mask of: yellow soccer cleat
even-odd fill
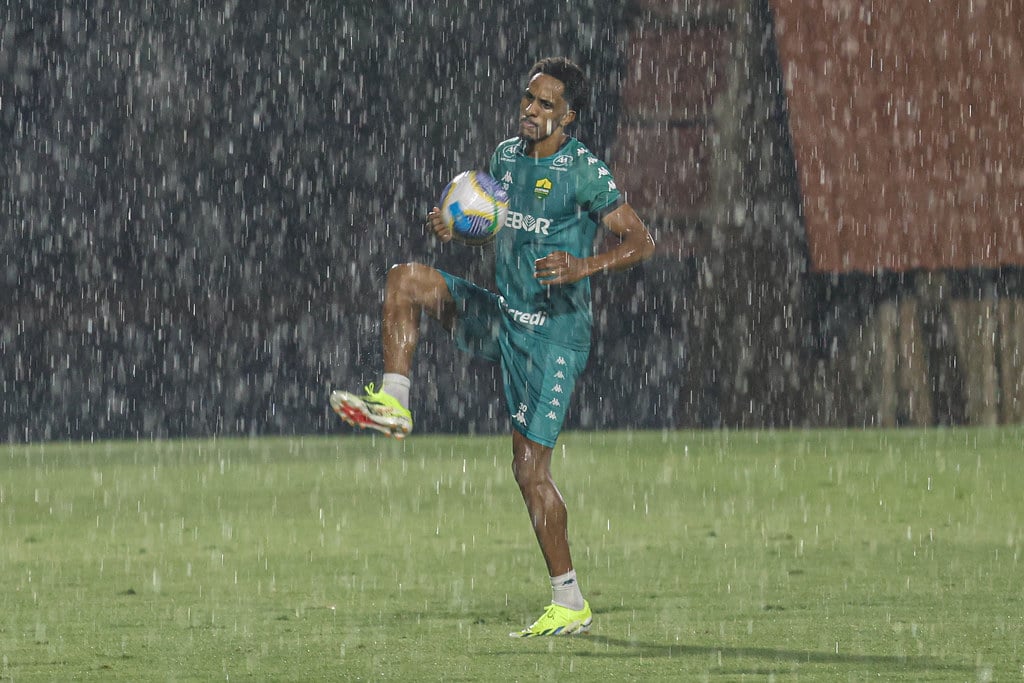
[[[592,623],[592,613],[588,602],[584,601],[584,606],[582,610],[574,610],[554,604],[548,606],[542,616],[529,627],[517,632],[509,633],[510,637],[523,638],[543,636],[564,636],[588,633]]]
[[[402,406],[397,399],[383,391],[375,391],[372,383],[365,387],[366,395],[359,396],[346,391],[333,391],[329,398],[331,407],[346,423],[362,429],[370,428],[397,439],[404,439],[412,430],[413,424],[411,412]]]

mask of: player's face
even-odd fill
[[[571,110],[563,97],[564,85],[561,81],[547,74],[537,74],[530,81],[520,103],[519,136],[529,143],[541,142],[556,135],[560,141],[564,126],[575,120],[575,112]]]

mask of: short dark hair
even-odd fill
[[[545,74],[555,78],[562,82],[564,86],[563,97],[569,105],[570,109],[579,113],[588,101],[590,93],[590,87],[586,75],[580,67],[569,59],[562,57],[550,57],[539,60],[534,64],[529,73],[529,80],[538,74]]]

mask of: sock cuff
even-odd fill
[[[397,373],[383,373],[382,381],[382,385],[387,386],[389,385],[402,387],[408,389],[411,385],[410,378]]]
[[[574,569],[566,573],[558,576],[550,577],[552,587],[558,587],[570,585],[576,582],[576,573]]]
[[[395,373],[384,373],[381,389],[396,399],[402,407],[408,409],[409,405],[410,386],[411,382],[409,377]]]

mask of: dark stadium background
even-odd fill
[[[872,395],[873,374],[857,372],[855,339],[874,322],[879,303],[919,293],[920,267],[832,274],[811,268],[771,6],[767,0],[704,2],[366,2],[41,2],[8,3],[0,12],[0,303],[0,432],[7,441],[346,432],[325,404],[330,388],[357,388],[380,377],[378,313],[385,270],[394,263],[416,258],[486,282],[491,275],[485,253],[430,243],[421,232],[422,217],[448,179],[461,170],[482,166],[495,143],[511,134],[523,73],[537,57],[564,53],[587,66],[595,92],[576,134],[611,163],[662,245],[657,258],[641,269],[595,281],[595,342],[588,371],[574,399],[569,428],[638,428],[862,425],[911,422],[912,412],[894,407],[905,395]],[[418,355],[412,403],[418,431],[492,432],[506,429],[496,368],[465,358],[430,326]],[[953,347],[953,322],[938,314],[921,325],[931,348],[928,423],[971,422],[971,382]],[[667,90],[690,89],[693,101],[665,120],[637,105],[628,86],[652,60],[637,50],[653,37],[683,36],[690,81],[662,81]],[[1020,297],[1019,271],[1000,264],[978,269],[937,269],[950,284],[943,295]],[[660,134],[690,145],[676,195],[658,184],[673,173],[648,143]],[[1020,381],[1000,388],[1000,399],[1019,407]]]

